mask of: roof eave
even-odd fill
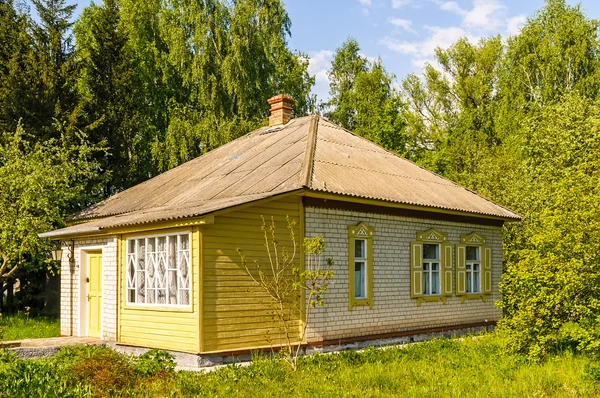
[[[38,237],[43,238],[47,238],[51,240],[58,240],[66,238],[70,238],[92,234],[95,234],[104,230],[100,227],[94,226],[96,227],[87,227],[82,229],[75,232],[66,231],[64,230],[68,228],[64,228],[47,232],[38,234]]]
[[[420,210],[428,212],[446,214],[457,214],[469,217],[490,219],[495,220],[499,220],[505,222],[518,222],[522,220],[522,218],[519,214],[509,211],[515,216],[513,217],[466,211],[454,209],[449,209],[438,207],[427,206],[377,199],[325,191],[306,187],[306,191],[305,196],[325,199],[329,196],[334,200],[339,200],[352,201],[389,207],[393,207]]]

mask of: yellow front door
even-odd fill
[[[88,303],[88,336],[100,338],[101,336],[101,322],[102,300],[102,254],[98,252],[99,253],[88,253],[87,257],[88,261],[88,270],[87,287],[88,293],[87,297]]]

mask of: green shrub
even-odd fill
[[[135,368],[136,374],[142,377],[148,377],[156,375],[158,373],[172,373],[175,367],[175,363],[172,355],[163,350],[152,349],[137,358]]]
[[[72,382],[72,385],[84,384],[90,386],[95,396],[113,396],[133,386],[136,380],[135,368],[134,365],[129,357],[118,353],[111,349],[103,347],[70,350],[72,363],[68,367]]]

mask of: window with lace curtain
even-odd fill
[[[127,262],[127,304],[140,304],[156,306],[189,306],[191,302],[190,295],[191,264],[190,259],[190,233],[141,237],[127,239],[127,250],[126,254]]]

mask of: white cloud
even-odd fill
[[[313,87],[312,92],[317,95],[319,100],[324,100],[328,99],[329,83],[328,71],[330,67],[334,52],[330,50],[321,50],[319,51],[309,52],[309,60],[308,73],[315,76],[315,84]]]
[[[371,6],[372,4],[372,0],[358,0],[361,5],[366,6]]]
[[[463,25],[468,28],[476,28],[488,30],[498,29],[503,23],[501,13],[506,7],[495,0],[474,0],[474,7],[464,16]]]
[[[453,12],[460,15],[464,15],[468,12],[464,10],[455,2],[453,1],[446,1],[439,3],[441,9],[445,11],[448,11]]]
[[[522,15],[519,15],[508,19],[507,24],[507,32],[509,36],[517,35],[527,20],[526,16]]]
[[[398,18],[390,18],[388,21],[393,25],[401,28],[408,32],[413,33],[417,33],[415,29],[412,28],[412,21],[404,19]]]
[[[503,13],[506,8],[499,0],[473,0],[473,4],[471,9],[463,9],[456,1],[450,1],[434,0],[435,3],[439,5],[440,9],[454,13],[462,17],[461,26],[468,29],[476,29],[488,31],[496,30],[501,27],[504,23]]]
[[[379,42],[390,49],[399,53],[406,54],[410,54],[415,56],[415,60],[432,58],[435,54],[436,47],[447,48],[461,38],[465,37],[472,42],[476,42],[479,38],[459,27],[449,27],[427,26],[425,28],[430,32],[429,36],[424,40],[411,42],[407,41],[400,41],[390,37],[386,37]]]
[[[412,0],[392,0],[392,8],[397,9],[401,8],[408,5],[412,3]]]
[[[320,50],[320,51],[309,53],[309,60],[308,73],[315,76],[316,82],[328,82],[329,80],[327,73],[331,63],[334,52],[330,50]]]

